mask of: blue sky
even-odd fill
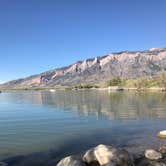
[[[166,47],[166,0],[0,0],[0,82],[3,82],[14,79],[27,76],[70,64],[76,61],[97,56],[101,56],[113,52],[125,50],[142,50],[154,47]]]

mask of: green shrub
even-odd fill
[[[159,76],[155,77],[149,77],[151,78],[146,77],[142,77],[135,79],[121,79],[120,77],[116,77],[112,79],[107,82],[107,86],[121,86],[131,88],[136,88],[138,89],[154,87],[159,87],[166,88],[166,73],[164,73]]]
[[[116,77],[108,81],[107,85],[110,86],[118,86],[122,84],[122,81],[120,77]]]
[[[166,73],[162,73],[159,77],[158,81],[158,85],[161,87],[166,88]]]
[[[77,85],[72,88],[79,89],[87,89],[96,88],[100,88],[96,85],[87,84],[83,85]]]

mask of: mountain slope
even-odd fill
[[[126,78],[131,79],[140,77],[145,76],[152,77],[150,76],[155,76],[163,72],[166,72],[166,48],[158,49],[154,48],[146,51],[139,51],[131,52],[125,51],[123,52],[110,54],[102,57],[98,57],[77,62],[69,66],[61,68],[56,69],[22,79],[11,81],[1,85],[1,87],[8,88],[17,88],[40,87],[60,85],[69,85],[84,84],[88,84],[104,82],[116,76],[120,76],[122,78]]]

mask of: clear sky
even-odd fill
[[[142,50],[154,47],[166,47],[166,0],[0,0],[0,82],[6,81],[39,73],[51,69],[67,65],[75,62],[76,61],[97,56],[101,56],[113,52],[125,50]]]

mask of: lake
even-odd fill
[[[49,165],[49,162],[54,162],[67,155],[80,153],[89,148],[101,143],[125,148],[134,153],[142,153],[145,148],[154,147],[154,148],[163,143],[162,141],[156,138],[156,133],[160,130],[166,129],[166,93],[158,92],[139,93],[133,92],[111,92],[99,90],[77,90],[69,91],[58,90],[54,92],[46,91],[22,91],[4,92],[0,94],[0,159],[10,158],[14,156],[20,156],[19,160],[23,163],[19,165]],[[16,160],[12,160],[13,166],[17,159]]]

